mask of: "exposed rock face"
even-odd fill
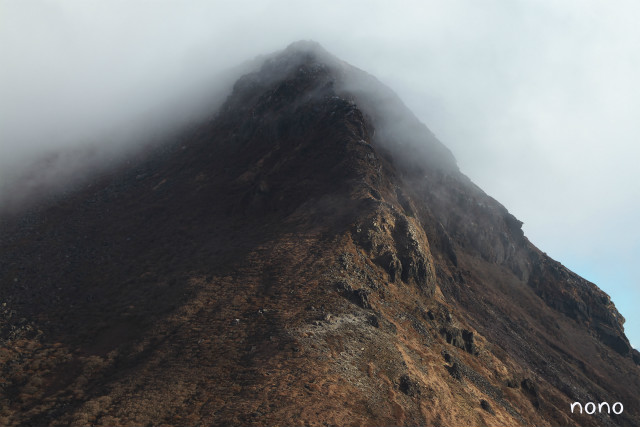
[[[4,369],[0,391],[0,424],[203,425],[533,425],[640,426],[638,354],[623,335],[623,320],[605,293],[540,252],[523,235],[520,222],[460,173],[450,152],[405,108],[397,97],[372,77],[330,56],[315,44],[299,43],[267,59],[261,70],[240,78],[217,116],[185,133],[182,139],[53,204],[21,216],[3,219],[0,237],[0,360]],[[623,414],[571,414],[570,402],[623,402]]]

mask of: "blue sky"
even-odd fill
[[[634,347],[640,347],[640,275],[634,265],[640,257],[640,167],[640,119],[640,4],[633,1],[560,0],[322,1],[113,1],[0,1],[0,94],[0,191],[10,191],[10,177],[37,154],[56,147],[82,145],[121,146],[153,125],[154,117],[169,118],[188,113],[203,102],[202,88],[215,84],[214,75],[245,60],[280,49],[298,39],[315,39],[337,56],[373,74],[390,86],[454,153],[463,172],[524,222],[525,233],[536,246],[606,291],[627,320],[626,331]]]

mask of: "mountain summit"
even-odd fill
[[[0,233],[0,359],[3,371],[0,390],[0,425],[257,425],[640,426],[640,354],[631,348],[622,328],[624,320],[605,293],[538,250],[523,234],[520,221],[461,174],[451,153],[403,104],[391,90],[366,73],[339,60],[312,42],[299,42],[266,58],[258,70],[239,78],[224,105],[209,120],[187,130],[173,142],[116,169],[82,189],[32,211],[2,219]]]

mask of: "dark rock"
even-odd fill
[[[351,300],[356,304],[361,307],[365,309],[370,309],[371,307],[368,299],[369,291],[364,289],[357,289],[352,292],[351,296]]]
[[[440,329],[440,333],[446,341],[447,343],[455,346],[460,348],[464,348],[462,337],[459,329],[451,327],[445,327]]]
[[[410,378],[407,374],[400,376],[399,383],[399,390],[405,394],[412,397],[420,394],[420,390],[419,385],[416,381]]]
[[[541,401],[540,396],[538,385],[529,378],[525,378],[521,383],[521,386],[523,390],[528,396],[530,400],[534,407],[539,409],[541,405]]]
[[[380,325],[378,318],[375,314],[372,314],[367,317],[367,322],[372,326],[379,329]]]
[[[462,330],[462,337],[464,344],[464,350],[473,355],[477,355],[477,350],[476,345],[474,339],[474,335],[472,331],[464,330]]]
[[[508,379],[506,382],[507,387],[516,389],[519,388],[519,382],[515,379]]]
[[[463,376],[462,368],[458,362],[454,362],[452,366],[446,368],[451,376],[455,379],[462,382]]]
[[[402,273],[402,265],[401,263],[395,254],[389,251],[387,251],[375,259],[377,264],[381,266],[389,275],[390,281],[394,282],[401,277]]]
[[[632,348],[629,343],[629,342],[623,334],[622,335],[617,331],[613,328],[605,325],[598,325],[596,330],[601,341],[606,345],[610,347],[614,350],[620,354],[624,356],[628,356],[631,352]]]
[[[353,292],[353,289],[351,285],[347,282],[343,280],[341,280],[336,283],[336,289],[340,292],[345,293],[349,293]]]
[[[422,287],[427,286],[427,268],[424,259],[412,253],[411,255],[403,256],[400,260],[402,267],[402,271],[401,278],[403,282],[408,283],[412,279],[418,286]]]
[[[538,397],[539,393],[539,390],[537,384],[530,379],[526,378],[521,381],[521,386],[524,391],[532,396]]]
[[[494,415],[495,415],[495,413],[488,401],[487,401],[483,399],[480,402],[482,409]]]
[[[426,262],[425,256],[421,249],[420,243],[416,239],[412,230],[412,226],[406,216],[400,215],[396,215],[396,226],[393,233],[397,251],[397,256],[400,261],[402,267],[401,278],[403,282],[408,284],[412,282],[417,286],[428,296],[432,296],[435,292],[435,283]]]
[[[353,303],[363,308],[367,309],[371,308],[368,298],[370,291],[365,289],[353,289],[351,285],[345,281],[340,281],[336,283],[336,287],[341,294],[346,298]]]
[[[461,330],[454,327],[449,326],[441,328],[440,333],[445,339],[447,343],[455,346],[473,355],[477,355],[477,348],[475,344],[473,332],[469,331],[465,329]]]

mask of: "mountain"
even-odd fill
[[[222,108],[208,120],[183,131],[174,141],[143,153],[76,190],[23,213],[5,214],[0,225],[0,425],[257,425],[640,426],[640,354],[631,348],[623,330],[624,319],[604,292],[531,245],[521,230],[522,223],[461,173],[452,154],[402,103],[394,93],[370,75],[339,60],[313,42],[299,42],[266,58],[259,70],[240,77]],[[591,412],[588,402],[624,405],[591,414],[570,408],[575,401]]]

